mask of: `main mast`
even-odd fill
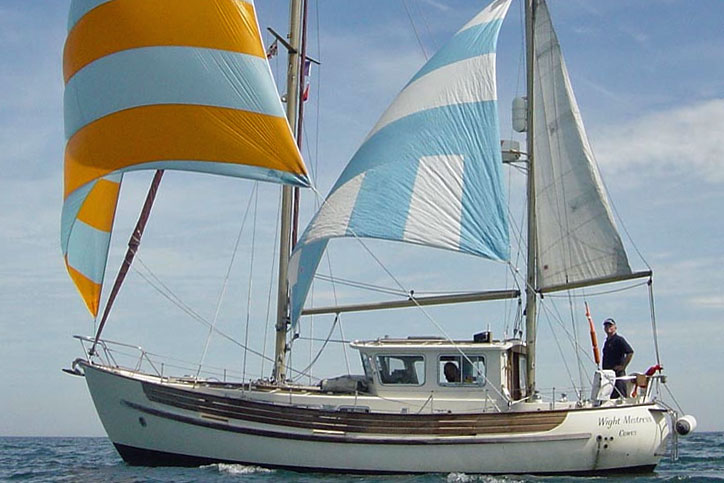
[[[285,184],[282,189],[279,265],[276,330],[275,354],[273,376],[278,383],[284,382],[286,371],[286,338],[289,321],[288,312],[288,282],[287,275],[291,246],[293,199],[293,189]],[[296,132],[298,102],[299,98],[300,73],[301,21],[303,0],[290,0],[290,16],[288,62],[287,74],[286,107],[287,118],[292,130]]]
[[[527,98],[527,147],[528,172],[527,183],[528,215],[527,234],[528,243],[527,264],[526,295],[526,327],[527,363],[526,372],[528,389],[527,396],[533,395],[536,387],[535,375],[536,359],[536,319],[537,315],[536,296],[536,256],[537,250],[535,180],[534,171],[535,167],[534,158],[534,79],[535,45],[534,26],[535,18],[536,0],[526,0],[525,14],[526,22]]]

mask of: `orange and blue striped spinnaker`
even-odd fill
[[[123,172],[135,170],[177,169],[304,186],[310,185],[305,165],[295,143],[264,52],[253,2],[238,0],[72,0],[63,59],[65,87],[64,106],[66,141],[64,164],[64,201],[61,225],[61,244],[67,268],[92,315],[97,316],[114,216]]]

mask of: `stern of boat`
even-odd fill
[[[652,471],[663,456],[667,455],[667,445],[671,432],[671,419],[668,409],[655,403],[631,406],[624,405],[582,412],[580,416],[575,412],[570,413],[571,420],[582,419],[578,424],[584,424],[593,431],[589,442],[593,459],[591,471],[595,472],[604,470],[633,471]]]

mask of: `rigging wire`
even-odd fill
[[[322,67],[322,55],[320,34],[321,28],[319,12],[319,1],[315,0],[315,17],[317,26],[316,33],[317,53],[320,63],[317,67],[317,78],[318,78],[316,91],[317,95],[315,104],[316,112],[315,120],[316,124],[315,129],[315,145],[314,170],[315,174],[318,174],[318,167],[320,155],[320,133],[320,115],[321,97],[323,92],[322,87],[323,74]]]
[[[300,336],[299,339],[302,340],[306,340],[319,342],[338,343],[344,344],[348,344],[352,342],[352,340],[334,339],[326,339],[320,338],[304,337]]]
[[[347,352],[347,346],[343,344],[343,353],[345,360],[348,375],[351,372],[350,367],[349,360]],[[345,338],[341,322],[341,318],[338,313],[335,319],[335,324],[339,323],[339,329],[341,337],[344,341]],[[331,258],[327,249],[325,252],[329,272],[331,277],[332,274]],[[333,281],[332,285],[333,287],[333,296],[335,305],[339,304],[337,295],[336,286]]]
[[[547,312],[550,317],[557,322],[557,323],[567,336],[572,345],[575,353],[583,353],[590,362],[594,362],[590,354],[582,347],[578,343],[578,341],[574,339],[568,330],[562,322],[562,317],[557,312],[557,307],[551,303],[552,307],[545,303],[542,297],[539,301],[543,311]],[[571,376],[571,382],[574,388],[577,387]],[[530,286],[525,279],[526,287]],[[564,362],[567,366],[567,363],[564,358]],[[590,378],[589,379],[589,383],[591,383]],[[557,338],[556,343],[558,344]],[[554,309],[556,313],[554,314]]]
[[[143,260],[138,254],[135,259],[137,263],[132,268],[136,274],[140,277],[162,296],[168,300],[191,318],[209,329],[209,331],[214,333],[254,355],[261,358],[262,364],[266,361],[273,362],[273,358],[266,356],[266,354],[255,350],[245,345],[216,327],[182,300],[167,284],[163,282]],[[145,274],[138,266],[147,272]],[[241,231],[243,231],[243,223]]]
[[[426,51],[423,43],[416,27],[413,19],[407,4],[407,0],[401,0],[413,30],[419,46],[424,57],[425,61],[428,61],[428,55]]]
[[[315,138],[314,142],[315,150],[314,164],[315,168],[315,173],[319,173],[318,169],[320,154],[320,111],[322,91],[322,51],[321,47],[322,45],[320,37],[321,27],[319,12],[319,1],[317,0],[315,2],[316,36],[316,44],[318,56],[320,60],[320,64],[318,67],[318,76],[315,105]],[[309,323],[309,329],[310,337],[314,337],[315,329],[314,327],[315,317],[311,317]],[[314,349],[314,341],[309,340],[309,360],[312,361]],[[311,382],[313,375],[310,367],[309,376],[309,382]],[[315,207],[318,208],[318,200],[314,197],[315,203]],[[314,300],[314,292],[311,293],[312,301]]]
[[[307,375],[312,378],[311,369],[318,360],[330,340],[336,325],[338,325],[343,342],[345,339],[342,327],[340,314],[336,314],[331,328],[327,336],[324,340],[315,357],[311,359],[311,348],[310,351],[310,362],[304,370],[298,372],[302,375]],[[343,347],[343,353],[348,374],[351,373],[346,343]],[[329,278],[332,284],[334,302],[336,306],[338,302],[336,290],[335,278],[330,275]],[[332,274],[331,259],[329,255],[329,250],[325,250],[325,256],[327,260],[329,273]],[[319,340],[312,337],[308,338],[303,338],[297,335],[294,339],[315,340]],[[315,203],[319,204],[319,198],[317,198]],[[314,192],[319,196],[319,194],[315,188]],[[315,317],[311,317],[312,321]]]
[[[525,76],[524,71],[526,42],[525,35],[525,19],[524,6],[523,2],[519,2],[519,27],[520,37],[518,63],[517,70],[515,92],[516,97],[520,95],[520,88],[522,81]],[[517,267],[520,263],[524,250],[522,239],[522,222],[520,228],[516,223],[517,218],[513,216],[509,203],[507,209],[510,226],[519,231],[514,232],[515,245],[511,244],[511,249],[514,245],[516,249],[515,263],[508,263],[513,280],[517,288],[522,291],[517,277],[518,273]],[[516,314],[512,329],[514,338],[519,332],[522,337],[522,302],[519,298],[516,310]],[[527,172],[527,163],[524,167],[510,163],[506,165],[511,168],[508,173],[508,193],[512,193],[513,171],[514,170],[525,175]],[[509,128],[509,138],[512,139],[515,137],[512,121]],[[525,200],[521,205],[522,212],[520,216],[521,221],[525,216]],[[504,332],[507,333],[509,326],[509,319],[506,319]],[[506,276],[506,286],[508,281]],[[512,304],[512,300],[508,303]]]
[[[249,270],[247,304],[244,345],[248,348],[249,329],[251,314],[251,308],[253,284],[253,273],[255,254],[255,246],[258,206],[258,189],[254,193],[254,205],[252,225],[251,252]],[[243,354],[242,371],[242,380],[246,380],[247,349],[245,349]],[[259,182],[255,182],[256,185]]]
[[[603,291],[585,294],[573,294],[569,296],[576,298],[581,298],[592,297],[611,294],[625,291],[633,289],[648,284],[648,280],[643,282],[637,282],[633,284],[616,289],[614,289]],[[559,298],[568,297],[568,295],[560,295],[553,293],[545,293],[546,298]]]
[[[578,400],[581,400],[581,392],[576,389],[576,385],[567,361],[562,348],[559,341],[557,337],[553,337],[559,352],[561,359],[563,362],[565,369],[570,381],[574,388],[577,394]],[[546,317],[551,333],[553,333],[553,327],[551,323],[550,318]]]
[[[579,352],[585,355],[588,360],[593,363],[594,362],[592,356],[588,352],[586,348],[582,347],[569,331],[563,322],[563,317],[559,312],[558,307],[554,304],[547,305],[545,304],[540,304],[545,306],[549,313],[549,315],[554,316],[554,319],[558,325],[565,333],[568,338],[574,353]]]
[[[681,414],[686,414],[685,412],[680,405],[677,400],[674,396],[672,391],[671,391],[666,383],[663,383],[662,385],[674,402],[678,409]]]
[[[521,82],[524,76],[523,71],[523,66],[525,62],[525,44],[526,46],[524,19],[523,2],[519,2],[519,20],[520,26],[519,30],[521,34],[519,48],[518,64],[517,69],[515,92],[516,97],[519,95]],[[508,163],[511,169],[508,176],[508,193],[512,193],[513,171],[525,172],[526,168],[513,164]],[[516,266],[520,261],[523,251],[521,242],[519,242],[516,253]],[[510,225],[515,227],[515,220],[510,209],[510,203],[507,207],[509,215]],[[509,139],[515,138],[512,122],[509,127]],[[520,319],[520,310],[516,315],[513,330],[515,335],[517,327],[515,325]],[[507,333],[510,320],[506,317],[504,333]],[[520,290],[520,286],[515,278],[515,272],[512,272],[513,279]],[[512,300],[505,303],[512,305]],[[525,211],[525,203],[523,203],[523,211]],[[520,300],[516,308],[520,308]],[[506,286],[508,281],[506,273]]]
[[[516,82],[516,94],[520,93],[520,87],[522,82],[525,77],[523,66],[526,64],[526,41],[525,34],[526,30],[525,23],[525,9],[524,2],[518,2],[519,10],[519,29],[520,35],[519,52],[517,73]],[[512,122],[511,124],[511,134],[512,132]]]
[[[575,315],[576,309],[575,303],[573,297],[570,296],[572,291],[568,289],[568,303],[571,327],[572,327],[573,334],[576,345],[579,345],[579,339]],[[582,361],[580,357],[580,353],[574,349],[574,354],[576,355],[576,359],[578,371],[580,387],[580,391],[577,391],[578,400],[582,400],[583,376],[583,370]]]
[[[218,335],[226,339],[239,347],[244,348],[243,344],[224,332],[217,328],[180,299],[171,289],[159,279],[143,261],[139,256],[135,260],[150,273],[146,274],[134,267],[135,272],[155,290],[161,295],[179,308],[194,320],[200,323],[208,328]],[[253,354],[258,355],[268,360],[273,362],[273,359],[266,356],[249,348],[248,350]]]
[[[545,311],[548,316],[547,321],[554,337],[553,338],[557,345],[571,383],[575,391],[576,385],[572,376],[563,352],[561,348],[558,340],[555,336],[551,322],[551,319],[555,320],[560,326],[568,337],[573,346],[574,350],[585,352],[583,348],[579,346],[579,345],[576,339],[575,341],[562,322],[559,314],[553,314],[550,306],[544,302],[542,296],[539,300],[539,305],[544,313]],[[524,280],[527,288],[529,285],[526,277]],[[591,356],[587,354],[585,355],[591,360],[592,360]],[[556,309],[555,304],[552,309]]]
[[[522,226],[517,226],[513,219],[513,215],[508,205],[508,215],[511,222],[511,226],[514,230],[513,231],[513,237],[515,240],[518,250],[519,255],[515,266],[509,263],[511,265],[511,269],[515,273],[519,272],[517,266],[520,261],[521,253],[524,247],[524,243],[523,240],[524,236],[522,232]]]
[[[228,287],[228,282],[241,239],[241,238],[251,206],[251,203],[258,190],[258,182],[255,182],[249,199],[235,243],[231,258],[222,284],[222,288],[218,297],[214,317],[212,321],[212,325],[209,329],[203,351],[199,363],[199,371],[200,371],[206,356],[212,334],[217,322],[224,296]]]
[[[314,324],[315,318],[312,316],[309,321],[309,332],[310,336],[308,339],[309,344],[308,351],[308,359],[310,362],[313,360],[314,344]],[[312,374],[310,366],[309,375],[309,382],[311,385]],[[311,301],[313,305],[314,302],[314,293],[312,290],[311,297]],[[298,337],[303,340],[301,336]]]
[[[582,398],[582,392],[584,385],[584,376],[580,369],[582,367],[581,354],[583,354],[591,363],[595,363],[590,355],[571,335],[563,323],[561,316],[557,312],[557,307],[552,307],[546,304],[541,305],[549,318],[548,322],[551,329],[551,333],[557,345],[560,345],[556,336],[553,325],[550,323],[550,319],[555,320],[558,325],[565,333],[570,343],[579,366],[580,387],[576,385],[572,373],[567,369],[568,375],[573,388],[580,401]],[[592,385],[592,380],[590,376],[586,376],[585,379],[589,385]],[[561,358],[568,369],[568,364],[562,352],[561,351]]]
[[[519,275],[523,280],[523,285],[528,284],[524,276],[521,276],[518,266],[521,262],[521,258],[524,252],[523,233],[522,223],[518,226],[517,219],[512,212],[509,203],[506,208],[508,213],[508,218],[510,222],[509,226],[513,229],[508,231],[513,233],[513,241],[512,246],[516,247],[516,256],[515,265],[509,260],[508,265],[514,281],[518,290],[522,292],[520,281],[518,279]],[[516,315],[516,323],[513,328],[513,334],[520,333],[522,336],[522,319],[520,309],[522,305],[519,299],[518,306],[518,312]],[[521,208],[522,212],[520,216],[521,221],[525,216],[525,203],[521,203]],[[512,192],[511,188],[512,176],[509,175],[509,193]]]
[[[653,336],[657,365],[661,366],[661,362],[658,341],[658,334],[656,326],[655,308],[654,304],[653,285],[653,280],[649,278],[648,285],[649,301],[650,309],[650,313],[652,325]]]
[[[508,307],[509,310],[506,310],[506,316],[504,324],[504,334],[508,333],[510,323],[510,307]],[[512,172],[508,170],[508,193],[512,193]],[[511,262],[510,260],[508,264],[511,271],[511,277],[515,282],[515,275],[512,269]],[[513,248],[512,244],[509,239],[509,248],[511,253],[513,253]],[[505,282],[505,286],[508,286],[508,273],[506,272]],[[513,218],[509,215],[510,226],[514,224]],[[510,207],[508,202],[507,209],[510,214]],[[518,256],[520,252],[516,252],[516,259]],[[506,302],[506,305],[509,305],[509,302]]]
[[[426,31],[427,37],[433,45],[432,46],[432,50],[435,51],[439,50],[437,46],[433,36],[430,28],[429,23],[425,14],[425,9],[420,7],[420,3],[416,1],[413,5],[417,5],[417,14],[422,20],[423,25]]]
[[[149,275],[146,275],[136,268],[132,269],[156,291],[186,313],[194,320],[209,328],[216,334],[242,349],[248,350],[249,353],[260,357],[264,361],[274,362],[273,358],[269,357],[262,353],[244,345],[244,344],[217,328],[187,305],[182,302],[180,298],[169,289],[150,269],[139,257],[135,260],[145,269],[149,271]],[[290,367],[291,372],[300,372]]]
[[[646,266],[648,270],[653,271],[653,270],[639,249],[633,238],[629,232],[612,198],[609,195],[609,201],[612,208],[615,214],[629,241],[640,258]],[[609,190],[602,176],[601,178],[602,182],[605,190],[608,194]],[[598,168],[598,164],[594,157],[594,161]]]
[[[375,292],[403,297],[406,299],[410,296],[410,292],[403,292],[399,289],[391,288],[343,278],[333,277],[323,274],[315,274],[314,278],[324,281]],[[476,291],[470,290],[466,291],[456,290],[443,291],[443,290],[430,291],[414,290],[415,295],[460,295],[476,293]]]
[[[361,282],[320,274],[316,274],[314,278],[320,280],[347,286],[375,292],[406,297],[409,296],[409,293],[404,293],[400,290],[367,283]]]
[[[339,314],[336,314],[335,318],[329,332],[327,337],[317,353],[313,360],[311,360],[307,367],[300,371],[296,371],[300,375],[294,380],[297,380],[306,375],[307,376],[312,377],[311,373],[309,372],[313,366],[318,360],[330,340],[336,326],[339,320]]]
[[[300,375],[294,380],[297,380],[305,375],[306,375],[311,379],[313,376],[311,370],[314,365],[318,360],[329,342],[336,326],[339,324],[343,342],[345,338],[341,326],[341,321],[340,314],[336,314],[329,332],[322,345],[313,359],[311,356],[312,349],[310,349],[310,361],[307,367],[301,371],[296,371]],[[348,374],[351,373],[346,350],[346,343],[343,346],[344,355]],[[333,296],[336,306],[337,302],[336,287],[334,283],[334,278],[331,276],[333,292]],[[292,342],[293,342],[297,339],[310,340],[310,348],[312,345],[311,341],[319,339],[309,338],[303,338],[297,334]],[[331,273],[331,261],[327,250],[325,250],[325,255],[328,261],[330,273]],[[315,317],[311,317],[312,321]]]
[[[146,275],[136,268],[133,269],[137,274],[153,288],[188,315],[193,319],[203,323],[208,327],[211,325],[208,321],[186,304],[165,284],[159,279],[143,261],[139,255],[135,260],[150,274]]]
[[[266,356],[268,333],[270,325],[271,309],[271,305],[273,297],[274,287],[274,276],[270,277],[267,301],[267,307],[264,328],[264,332],[262,348],[262,352]],[[277,252],[279,240],[279,230],[274,230],[274,240],[272,248],[272,255],[271,274],[276,273],[275,270],[277,259]],[[277,209],[277,214],[275,219],[280,219],[281,207],[282,188],[278,188]],[[263,378],[265,362],[266,358],[262,358],[260,372],[260,378]]]

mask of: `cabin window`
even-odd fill
[[[527,372],[526,365],[526,355],[513,349],[509,349],[508,352],[503,354],[505,356],[504,361],[507,374],[507,387],[513,400],[519,400],[523,398],[527,391],[526,376]]]
[[[421,355],[377,355],[377,367],[381,384],[422,385],[425,381],[424,373],[425,375],[424,357]]]
[[[486,379],[486,373],[485,358],[482,356],[470,356],[464,357],[461,355],[446,355],[439,357],[438,368],[438,381],[440,385],[447,386],[453,385],[458,386],[484,386]]]
[[[519,363],[520,388],[521,394],[527,394],[527,360],[526,356],[521,354],[518,361]]]
[[[372,362],[370,357],[366,354],[361,354],[362,364],[365,374],[367,380],[371,382],[373,379],[373,375]]]

